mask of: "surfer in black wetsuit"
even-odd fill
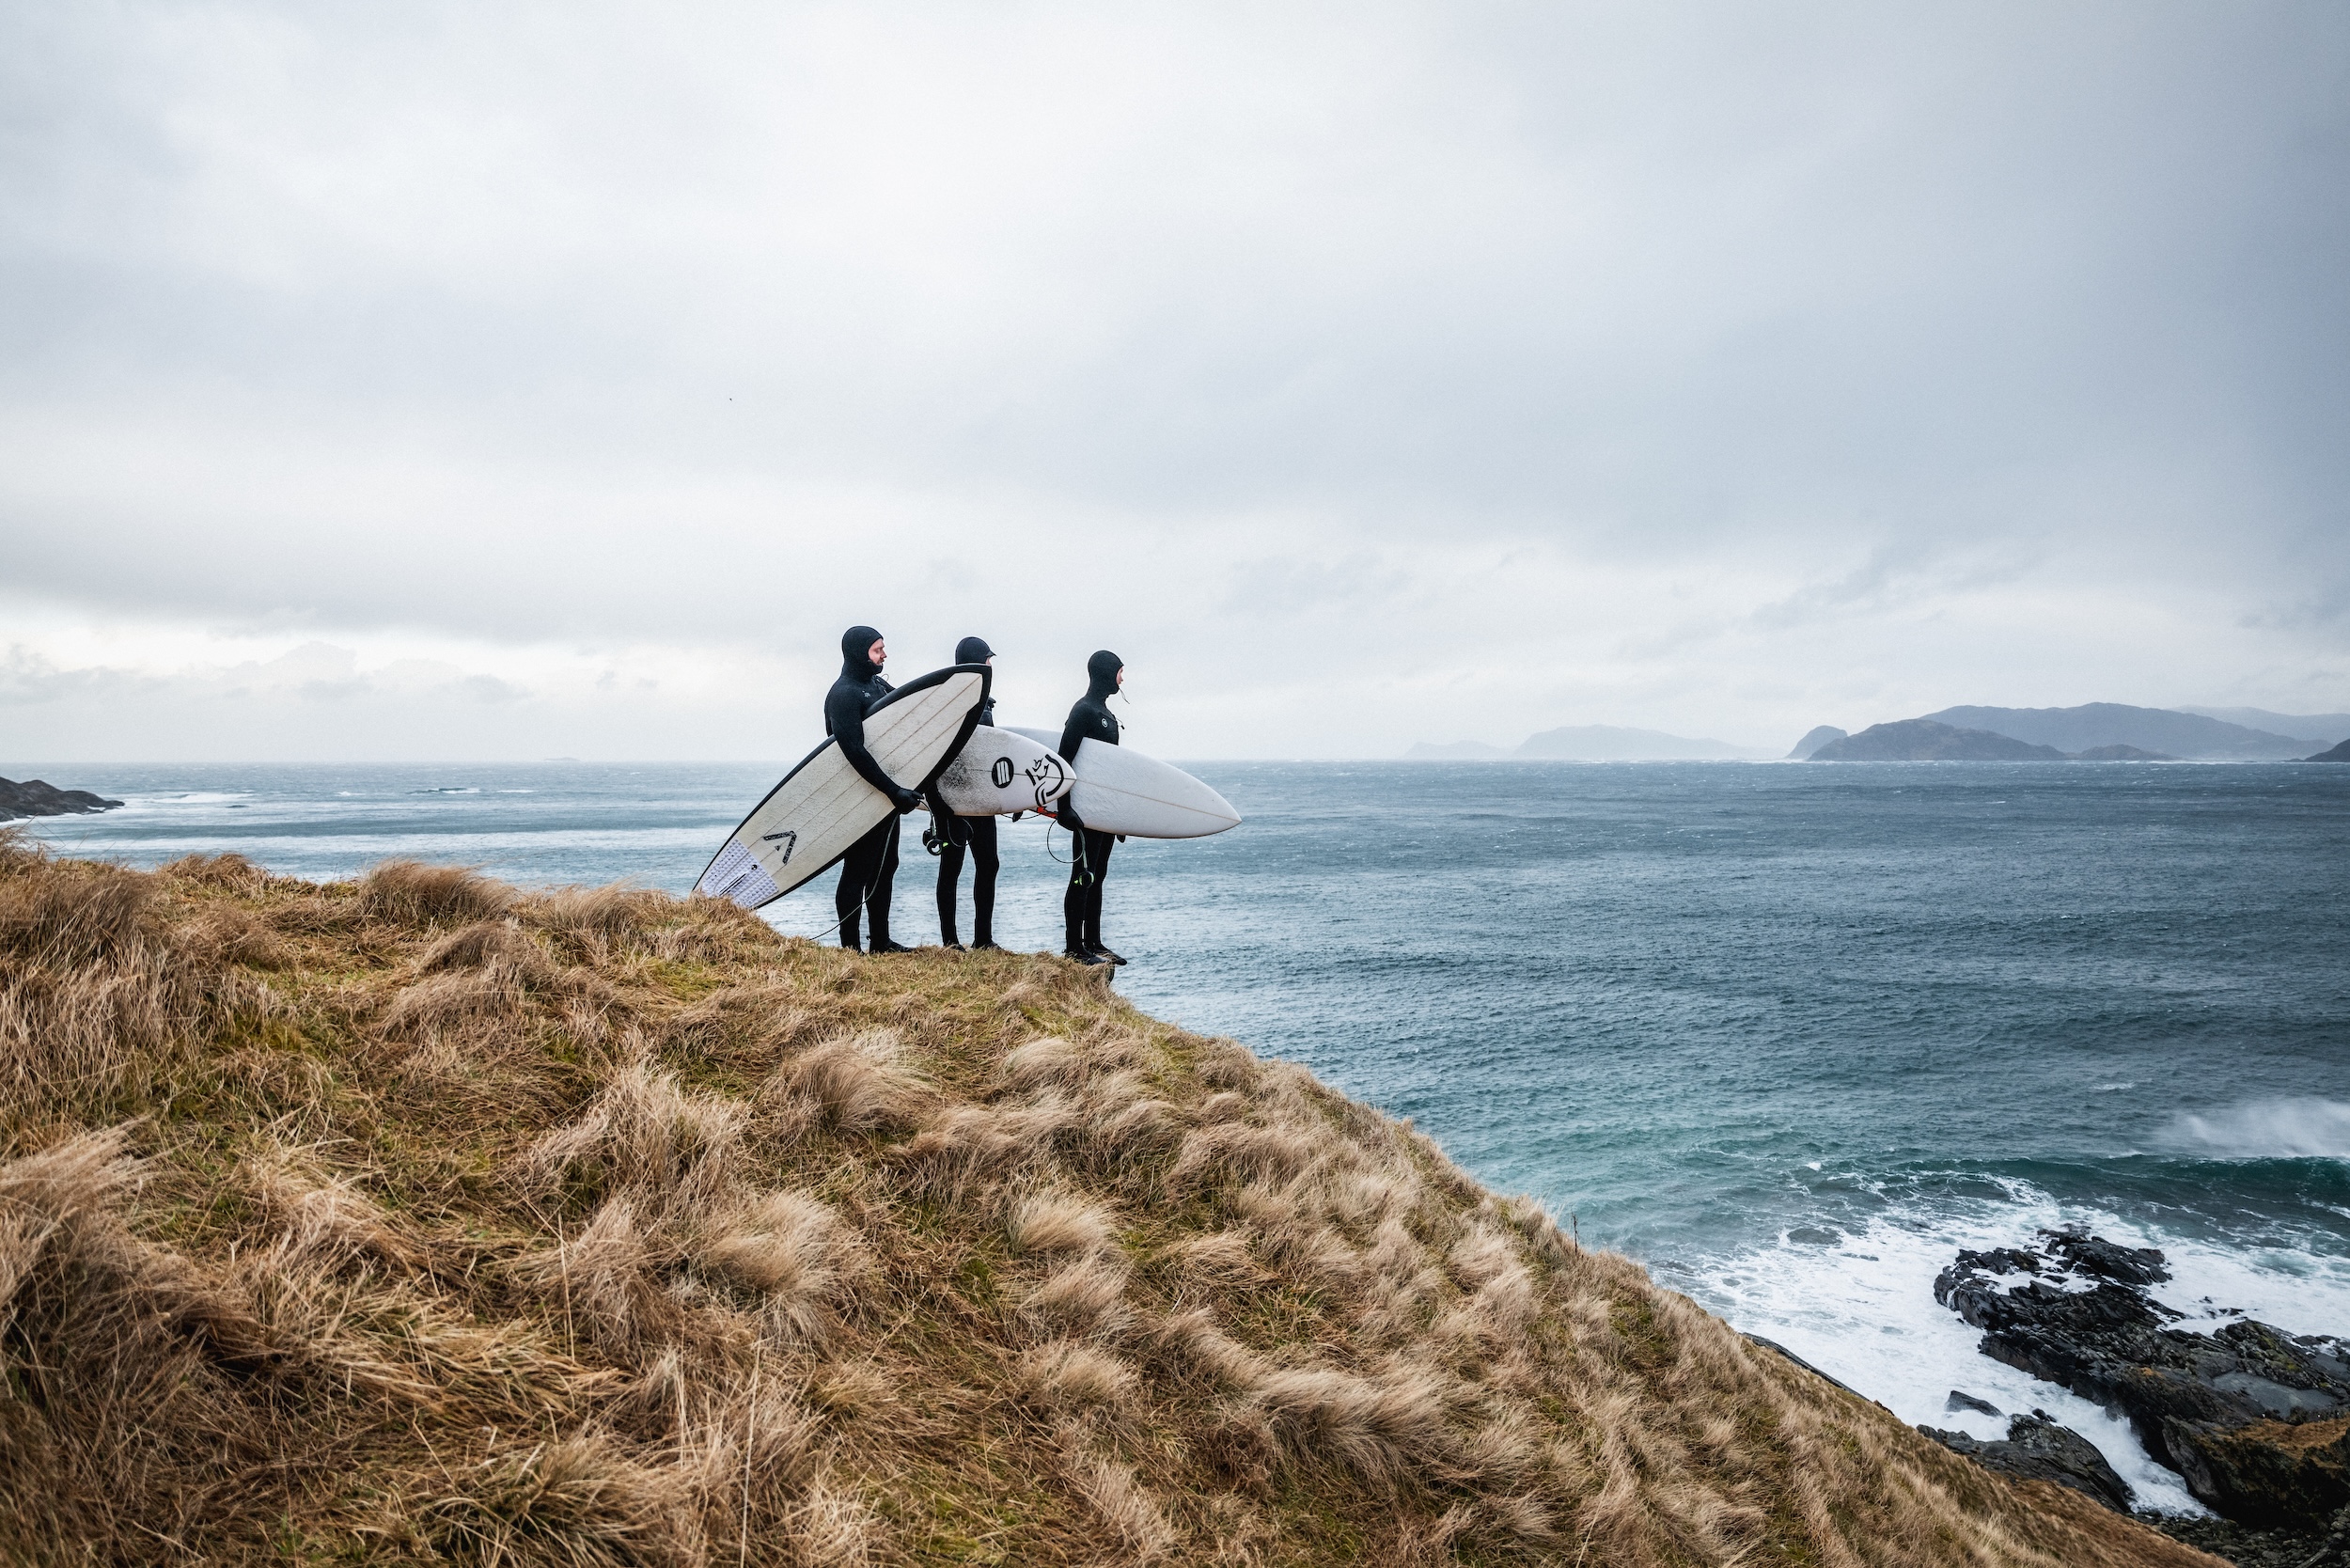
[[[1089,828],[1078,816],[1072,791],[1057,807],[1058,823],[1073,832],[1072,875],[1064,897],[1065,955],[1084,964],[1122,964],[1127,961],[1101,944],[1102,887],[1115,839],[1111,833]],[[1119,744],[1120,725],[1105,704],[1122,684],[1122,661],[1113,651],[1098,650],[1088,662],[1089,689],[1071,710],[1057,751],[1073,767],[1080,743],[1089,738],[1113,745]]]
[[[899,817],[916,808],[920,797],[891,779],[865,745],[864,718],[893,688],[880,674],[886,653],[882,635],[870,626],[852,626],[842,636],[843,668],[823,701],[826,729],[857,774],[889,799],[895,813],[854,843],[845,855],[835,902],[842,948],[858,949],[860,910],[870,913],[870,953],[911,951],[890,939],[887,925],[892,882],[898,862]]]
[[[931,837],[935,840],[939,856],[937,897],[943,946],[960,950],[956,914],[957,889],[967,846],[974,869],[974,949],[997,949],[992,936],[992,917],[999,862],[996,817],[958,817],[947,811],[933,799],[934,823]],[[954,663],[993,665],[994,652],[983,638],[967,635],[956,645]],[[993,725],[995,706],[992,695],[979,710],[977,724]]]

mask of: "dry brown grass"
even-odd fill
[[[1420,1136],[1240,1047],[1157,1025],[1060,960],[970,952],[869,960],[786,939],[730,907],[617,888],[524,895],[464,870],[398,863],[329,887],[274,878],[234,856],[188,858],[151,875],[46,857],[0,839],[0,1563],[456,1562],[478,1564],[1312,1563],[1992,1565],[2041,1568],[2210,1563],[2067,1493],[2003,1483],[1738,1336],[1621,1258],[1582,1250],[1533,1205],[1483,1193]]]

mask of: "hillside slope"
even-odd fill
[[[524,896],[460,870],[400,865],[326,887],[266,876],[235,857],[184,861],[153,875],[44,857],[0,838],[0,1560],[11,1562],[1024,1563],[2205,1564],[2213,1560],[2050,1486],[2014,1489],[1731,1331],[1619,1257],[1580,1249],[1532,1205],[1485,1194],[1419,1136],[1282,1066],[1137,1015],[1102,980],[1054,958],[976,953],[868,959],[782,937],[729,906],[613,889]]]

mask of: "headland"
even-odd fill
[[[234,855],[189,858],[147,874],[0,841],[0,1557],[12,1560],[443,1560],[534,1564],[1017,1562],[2206,1565],[2216,1561],[2048,1482],[2010,1482],[1944,1450],[1876,1405],[1744,1339],[1621,1257],[1582,1247],[1535,1205],[1484,1191],[1421,1135],[1282,1064],[1140,1015],[1094,973],[1046,957],[938,951],[875,960],[790,939],[729,905],[610,887],[525,894],[462,870],[395,862],[348,884],[280,879]]]

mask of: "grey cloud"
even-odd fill
[[[1508,603],[1519,659],[1590,661],[1627,692],[1701,685],[1678,661],[1731,656],[1767,689],[1801,692],[1876,659],[1900,615],[1970,600],[2139,594],[2253,639],[2201,658],[2221,683],[2345,653],[2350,429],[2350,13],[2332,4],[1876,6],[1800,4],[915,8],[886,22],[852,6],[327,9],[258,3],[8,10],[0,30],[0,585],[24,602],[311,637],[442,631],[490,643],[769,645],[814,658],[846,621],[881,616],[899,637],[983,613],[1073,648],[1157,636],[1193,678],[1272,697],[1241,644],[1361,648],[1460,674],[1464,634]],[[1659,593],[1578,645],[1505,591],[1520,549],[1563,591],[1582,577]],[[1060,585],[1089,562],[1135,586],[1089,624]],[[526,706],[528,683],[473,670],[462,698]],[[1952,679],[1980,662],[1936,643]],[[1662,582],[1711,585],[1684,605]]]

